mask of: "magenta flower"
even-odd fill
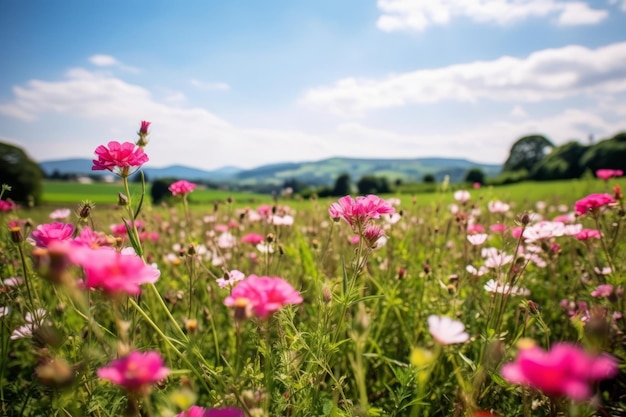
[[[182,196],[187,194],[191,192],[196,188],[196,184],[189,182],[185,180],[179,180],[170,185],[168,188],[174,196],[180,195]]]
[[[144,392],[153,384],[157,383],[167,377],[171,370],[163,365],[163,360],[159,353],[152,351],[142,353],[138,351],[133,351],[127,356],[113,361],[107,366],[98,369],[97,373],[100,378],[108,380],[120,386],[129,391],[137,391]]]
[[[595,229],[584,229],[575,235],[574,235],[577,240],[583,241],[591,239],[600,239],[602,235],[601,236],[601,232]]]
[[[594,291],[590,292],[593,297],[609,297],[613,294],[614,288],[612,285],[608,284],[600,284]]]
[[[16,204],[11,201],[4,200],[0,200],[0,212],[8,212],[16,208]]]
[[[74,228],[72,224],[68,223],[55,222],[48,224],[41,224],[32,232],[31,237],[37,247],[47,248],[50,243],[57,241],[69,241],[73,237]]]
[[[83,267],[85,275],[85,287],[90,288],[98,288],[109,294],[116,294],[123,293],[136,295],[141,292],[140,285],[146,283],[154,283],[159,279],[160,271],[149,265],[145,264],[141,258],[135,254],[122,254],[108,247],[103,247],[96,249],[76,249],[69,253],[71,261]]]
[[[92,170],[108,170],[122,177],[126,177],[133,173],[149,160],[147,155],[142,148],[137,146],[131,142],[120,143],[116,141],[112,141],[108,143],[108,147],[101,145],[96,148],[95,153],[99,159],[93,161]]]
[[[592,356],[577,346],[569,343],[555,343],[551,350],[547,352],[535,346],[520,350],[515,361],[504,365],[501,370],[502,376],[511,383],[523,385],[539,389],[549,396],[559,396],[563,395],[577,401],[587,400],[592,396],[591,383],[616,376],[618,369],[617,359],[609,355]]]
[[[595,212],[602,207],[615,202],[615,199],[611,195],[607,194],[591,194],[578,201],[575,204],[575,210],[579,215],[583,215],[589,212]]]
[[[146,121],[141,121],[140,130],[139,129],[139,134],[143,135],[147,135],[148,133],[148,129],[151,123],[152,122]]]
[[[182,412],[174,417],[244,417],[243,411],[236,408],[209,409],[196,406],[192,406],[189,410]]]
[[[395,208],[385,200],[375,195],[368,195],[364,197],[359,196],[354,199],[350,196],[345,196],[339,199],[337,203],[333,203],[329,209],[330,216],[334,219],[343,218],[354,230],[359,230],[365,226],[370,220],[379,218],[384,214],[391,214],[395,213]]]
[[[606,169],[600,169],[596,171],[596,174],[597,178],[607,181],[611,178],[621,177],[624,174],[622,170]]]
[[[253,245],[257,245],[265,240],[265,238],[263,235],[255,233],[249,233],[241,238],[242,243],[248,243]]]
[[[288,304],[298,304],[302,303],[303,299],[298,291],[293,288],[288,282],[281,278],[277,277],[273,277],[250,275],[248,278],[241,281],[234,287],[230,295],[224,301],[225,305],[231,307],[236,305],[241,307],[241,300],[245,301],[245,303],[257,317],[264,318]]]

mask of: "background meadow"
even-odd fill
[[[43,201],[54,205],[2,212],[3,222],[18,222],[21,239],[15,237],[16,230],[2,229],[2,356],[0,397],[5,415],[177,415],[194,404],[209,408],[236,407],[248,416],[369,415],[402,416],[623,415],[626,387],[623,371],[592,386],[590,396],[576,400],[507,382],[500,370],[531,342],[546,350],[562,340],[576,343],[592,355],[611,353],[623,370],[624,346],[623,248],[623,200],[594,215],[574,215],[574,203],[591,193],[614,193],[623,180],[585,179],[550,183],[526,183],[469,190],[467,196],[448,186],[429,194],[384,196],[397,212],[372,221],[384,231],[385,239],[373,242],[355,239],[355,231],[345,220],[330,218],[329,208],[337,199],[308,200],[197,190],[156,207],[144,202],[135,220],[145,260],[161,271],[157,283],[144,285],[140,295],[115,297],[101,291],[86,291],[75,283],[84,277],[80,267],[56,264],[54,255],[33,254],[33,245],[25,240],[38,225],[52,222],[51,213],[62,202],[71,212],[63,220],[81,231],[88,226],[119,250],[133,244],[122,222],[137,205],[142,187],[136,184],[130,190],[129,206],[115,206],[122,184],[70,185],[44,184]],[[301,294],[303,301],[261,318],[224,304],[236,277],[234,273],[283,278]],[[171,373],[141,393],[125,390],[98,376],[97,370],[134,350],[159,352]],[[601,230],[603,238],[583,240],[550,230],[532,242],[512,235],[514,227],[529,227],[558,217],[569,216],[566,224]],[[427,320],[432,315],[461,321],[469,338],[461,343],[441,342]],[[613,285],[611,293],[593,295],[601,284]],[[471,244],[467,235],[486,235],[482,244]],[[86,215],[84,199],[97,202]],[[511,284],[505,292],[492,283]],[[222,289],[219,279],[230,280]]]

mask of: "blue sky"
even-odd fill
[[[7,0],[0,3],[0,140],[22,145],[36,161],[74,157],[92,157],[94,148],[111,140],[133,141],[141,119],[151,121],[151,142],[146,149],[153,167],[182,164],[211,170],[226,165],[252,167],[275,162],[315,160],[335,156],[370,157],[461,157],[480,162],[503,163],[513,142],[525,134],[542,133],[558,144],[574,139],[587,143],[590,133],[600,140],[626,128],[626,0],[348,0],[184,1],[110,0],[101,3],[78,0]]]

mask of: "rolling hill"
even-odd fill
[[[477,163],[463,159],[443,158],[387,159],[367,159],[336,157],[318,161],[281,163],[264,165],[253,169],[244,170],[236,167],[224,167],[210,171],[179,165],[160,168],[144,167],[144,172],[149,181],[159,178],[175,178],[199,181],[208,181],[244,185],[281,184],[291,179],[315,186],[332,185],[339,174],[347,173],[356,181],[364,175],[385,176],[392,181],[414,182],[421,181],[426,174],[434,175],[437,180],[442,180],[447,174],[452,182],[461,182],[470,168],[479,168],[488,176],[494,176],[501,172],[501,165]],[[67,159],[40,162],[41,169],[49,176],[54,174],[97,175],[111,175],[106,171],[91,171],[92,159]]]

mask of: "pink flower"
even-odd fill
[[[487,240],[488,236],[489,235],[485,234],[478,233],[476,234],[467,235],[467,239],[472,245],[476,246],[481,245]]]
[[[225,299],[224,304],[228,306],[240,305],[240,300],[245,300],[248,306],[256,316],[262,318],[271,314],[287,304],[300,304],[303,300],[299,292],[292,287],[288,282],[281,278],[277,277],[273,277],[250,275],[247,279],[240,281],[233,289],[230,296]]]
[[[598,286],[595,290],[590,293],[594,297],[609,297],[613,292],[614,288],[612,285],[608,284],[603,284]]]
[[[595,212],[600,208],[604,206],[615,202],[614,198],[608,194],[591,194],[578,201],[575,204],[575,211],[580,215],[584,215],[590,211]]]
[[[248,243],[253,245],[257,245],[257,244],[262,242],[266,239],[263,235],[255,233],[249,233],[241,238],[242,243]]]
[[[108,143],[108,147],[101,145],[96,148],[95,153],[99,159],[93,161],[92,170],[108,170],[122,177],[126,177],[134,172],[149,160],[148,156],[141,147],[137,147],[134,143],[130,142],[120,143],[116,141],[112,141]]]
[[[74,250],[69,253],[71,261],[83,267],[85,275],[85,287],[90,288],[98,288],[109,294],[125,293],[135,295],[141,292],[140,285],[146,283],[153,283],[157,281],[160,274],[159,270],[145,264],[143,260],[134,253],[122,254],[108,247],[103,247],[96,249],[85,249]]]
[[[143,353],[137,351],[133,351],[127,356],[113,361],[107,366],[98,369],[97,373],[100,378],[108,380],[120,386],[129,391],[145,391],[151,385],[157,383],[167,377],[170,373],[170,369],[163,366],[163,360],[159,353],[154,351],[150,351]]]
[[[465,190],[459,190],[454,193],[454,199],[458,202],[463,204],[470,200],[471,196],[469,192]]]
[[[523,227],[519,226],[518,226],[511,228],[511,233],[512,237],[516,238],[516,239],[520,238],[523,232]]]
[[[89,226],[85,226],[76,237],[72,240],[72,244],[79,246],[87,247],[91,248],[95,248],[103,246],[111,246],[112,243],[103,232],[94,232]]]
[[[575,238],[581,241],[583,241],[591,239],[600,239],[601,237],[601,232],[595,229],[584,229],[575,235]]]
[[[230,287],[234,286],[237,282],[241,281],[246,277],[243,273],[237,270],[232,270],[226,273],[225,273],[223,277],[216,280],[220,288]]]
[[[623,176],[623,171],[621,170],[605,169],[600,169],[596,171],[596,176],[601,179],[605,181],[607,181],[611,178],[619,177]]]
[[[0,212],[8,212],[16,208],[16,204],[11,201],[4,200],[0,200]]]
[[[469,334],[465,332],[465,327],[463,323],[445,316],[440,316],[432,315],[428,317],[429,330],[434,339],[442,345],[446,345],[466,342],[469,338]]]
[[[360,241],[360,236],[358,235],[352,235],[354,236],[350,237],[348,241],[353,245],[357,245]]]
[[[505,232],[507,228],[505,224],[499,223],[497,223],[490,226],[490,230],[495,233],[503,233]]]
[[[189,182],[185,180],[179,180],[170,185],[168,188],[174,196],[181,195],[185,195],[191,192],[196,188],[196,184]]]
[[[576,401],[588,400],[593,394],[590,385],[594,382],[613,377],[618,371],[618,365],[614,357],[608,355],[592,356],[577,346],[567,343],[555,343],[551,350],[547,352],[535,346],[520,350],[515,361],[504,365],[501,370],[502,376],[510,382],[539,389],[549,396],[558,396],[565,395]]]
[[[363,237],[368,246],[372,248],[377,246],[378,241],[386,235],[383,230],[380,226],[376,225],[368,225],[363,232]]]
[[[63,209],[57,209],[53,211],[50,213],[49,217],[54,220],[64,220],[68,218],[71,214],[71,210],[69,209],[65,208]]]
[[[345,196],[339,199],[337,203],[333,203],[329,209],[330,216],[334,219],[343,218],[353,229],[358,230],[365,226],[371,219],[377,219],[384,214],[392,214],[396,212],[393,206],[383,199],[374,195],[368,195],[364,197],[359,196],[354,199],[350,196]]]
[[[44,248],[48,247],[49,244],[56,241],[67,241],[71,239],[73,235],[74,229],[73,225],[69,223],[54,222],[49,224],[41,224],[32,232],[31,236],[36,246]]]
[[[469,224],[467,227],[467,233],[470,234],[480,234],[484,233],[485,229],[484,228],[481,224]]]
[[[146,121],[141,121],[140,130],[139,129],[139,134],[143,135],[147,135],[148,133],[148,129],[151,123],[152,122]]]
[[[208,409],[196,406],[192,406],[189,410],[182,412],[174,417],[244,417],[244,413],[240,410],[236,408]]]
[[[500,201],[496,200],[497,201],[490,201],[488,204],[488,210],[492,213],[503,213],[508,212],[510,208],[509,204],[504,203]]]

